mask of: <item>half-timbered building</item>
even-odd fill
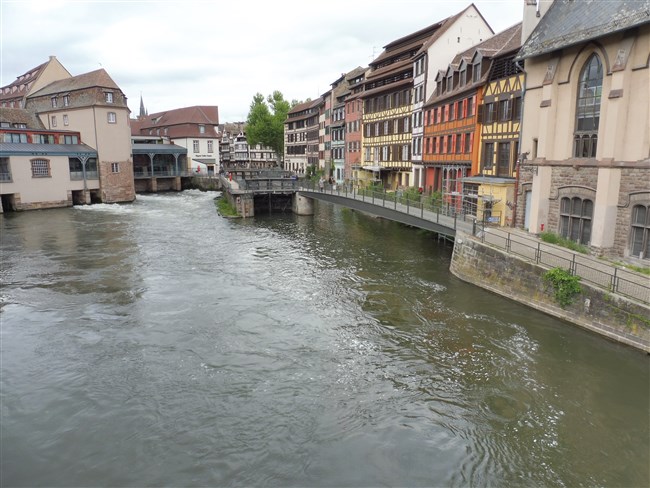
[[[442,193],[444,203],[460,211],[477,214],[477,191],[471,187],[468,193],[465,188],[466,177],[479,174],[478,162],[480,130],[478,117],[482,109],[484,91],[494,60],[516,37],[516,44],[520,44],[520,25],[516,25],[457,55],[444,71],[440,71],[436,79],[436,90],[424,107],[424,147],[423,164],[425,168],[426,191]]]
[[[485,221],[501,225],[511,225],[513,220],[514,197],[519,146],[520,126],[522,111],[523,81],[524,77],[522,64],[515,63],[514,58],[521,46],[521,22],[504,32],[504,36],[509,37],[499,52],[493,56],[488,75],[487,82],[483,87],[482,102],[478,109],[478,121],[480,129],[480,138],[478,142],[478,168],[473,168],[472,175],[463,179],[464,198],[468,205],[476,204],[472,213]],[[472,66],[485,61],[481,51],[476,51],[471,62]]]

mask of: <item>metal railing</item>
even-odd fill
[[[427,220],[455,230],[459,228],[470,234],[476,221],[476,216],[451,204],[446,204],[438,199],[432,198],[428,195],[419,195],[415,196],[407,192],[397,191],[376,190],[371,188],[362,188],[352,185],[325,184],[321,187],[317,184],[308,180],[301,182],[301,188],[306,190],[325,193],[353,199],[390,209]]]
[[[618,267],[593,257],[575,252],[515,233],[500,229],[487,229],[477,226],[475,234],[482,242],[504,250],[509,253],[522,257],[536,264],[549,268],[559,267],[566,269],[573,275],[578,276],[584,281],[613,293],[637,300],[645,304],[650,304],[650,277]]]

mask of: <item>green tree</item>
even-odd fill
[[[284,125],[289,111],[294,104],[285,100],[281,92],[275,91],[265,99],[261,93],[257,93],[253,98],[247,119],[246,126],[246,134],[248,145],[260,144],[271,148],[276,152],[279,164],[284,151]]]

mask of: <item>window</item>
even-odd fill
[[[467,117],[473,116],[474,115],[473,108],[473,97],[471,97],[467,99]]]
[[[481,76],[481,62],[479,61],[473,65],[473,70],[472,68],[473,74],[473,82],[477,82],[480,80]]]
[[[472,140],[472,133],[466,133],[465,136],[465,142],[464,153],[469,153],[471,152]]]
[[[56,127],[57,125],[57,121],[56,116],[52,115],[54,116],[51,116],[51,125],[52,127]]]
[[[64,143],[67,144],[78,144],[78,136],[74,135],[65,135],[64,138]]]
[[[119,173],[120,171],[120,167],[118,162],[114,162],[116,163],[111,163],[111,172],[114,173]]]
[[[455,135],[456,139],[455,152],[458,154],[462,153],[463,146],[462,143],[462,135],[460,134]]]
[[[63,122],[64,126],[68,126],[69,125],[69,121],[68,116],[69,115],[65,114],[63,116]]]
[[[51,104],[52,108],[56,108],[57,106],[58,100],[56,96],[52,97],[51,98]]]
[[[199,140],[193,140],[193,151],[194,153],[198,153],[200,151]]]
[[[212,140],[208,140],[207,143],[207,149],[208,153],[213,153],[213,142]]]
[[[63,98],[63,103],[64,107],[70,106],[69,105],[69,95],[64,95]]]
[[[517,121],[521,120],[522,110],[522,98],[520,95],[519,97],[515,97],[513,105],[513,120]]]
[[[116,113],[114,112],[108,112],[107,116],[108,122],[108,123],[113,124],[117,123],[116,122]]]
[[[592,54],[585,64],[580,75],[576,111],[576,123],[574,135],[574,157],[596,157],[597,138],[599,123],[603,76],[603,69],[599,58],[596,54]]]
[[[205,125],[200,124],[199,126],[199,130],[200,134],[204,134],[205,132]]]
[[[565,197],[561,199],[560,216],[560,235],[573,241],[583,244],[587,244],[590,242],[591,230],[591,221],[593,213],[593,202],[588,199],[582,199],[578,197],[569,198]]]
[[[489,124],[495,122],[496,118],[496,110],[495,103],[487,103],[485,106],[485,118],[484,122],[485,124]]]
[[[505,121],[510,120],[511,116],[511,100],[509,99],[499,101],[498,108],[498,121]]]
[[[114,101],[113,93],[111,92],[105,92],[105,99],[106,103],[113,103]]]
[[[446,136],[447,142],[447,153],[453,153],[452,136],[453,135],[448,135]]]
[[[36,178],[45,177],[51,177],[50,170],[50,164],[49,160],[43,159],[32,159],[31,162],[32,177]]]
[[[498,143],[498,151],[497,172],[497,176],[504,177],[510,176],[510,142],[506,142],[502,143]]]
[[[5,133],[3,137],[3,142],[8,143],[27,143],[27,135],[25,134],[9,133]]]
[[[459,83],[461,87],[465,85],[467,81],[467,72],[466,68],[463,68],[460,73],[460,79]]]
[[[0,160],[0,181],[8,182],[12,181],[12,177],[10,168],[9,157],[2,157]]]
[[[650,205],[646,206],[642,205],[636,205],[633,207],[632,216],[630,242],[630,251],[631,255],[642,259],[650,259]]]
[[[483,169],[492,169],[493,165],[494,153],[494,143],[485,143],[483,149]]]
[[[450,103],[449,106],[449,115],[448,120],[454,120],[455,116],[454,112],[455,106],[455,104],[454,103]]]

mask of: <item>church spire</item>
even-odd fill
[[[141,93],[140,101],[140,105],[139,118],[143,118],[147,116],[147,114],[144,106],[142,94]]]

